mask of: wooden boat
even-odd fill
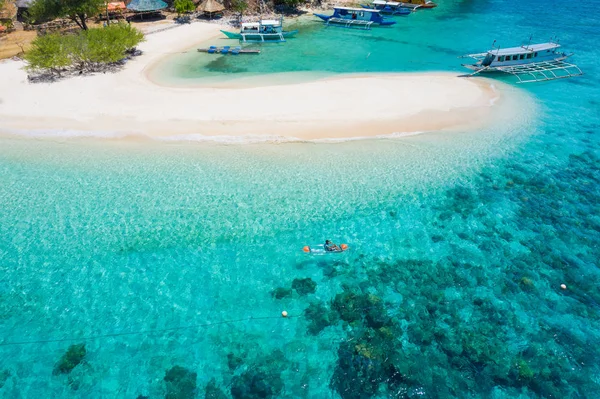
[[[391,1],[381,0],[375,0],[370,4],[361,4],[361,7],[365,9],[376,9],[380,11],[380,14],[387,15],[409,15],[414,9],[409,8],[401,6],[403,3]]]
[[[239,33],[230,32],[221,30],[221,32],[231,39],[238,39],[243,42],[285,42],[287,38],[295,36],[298,32],[298,30],[288,31],[283,31],[283,17],[278,20],[261,20],[257,22],[243,23]]]
[[[492,49],[486,52],[466,55],[460,58],[471,58],[477,61],[472,64],[461,64],[466,68],[475,71],[470,76],[481,73],[494,72],[501,72],[510,74],[517,77],[520,83],[525,83],[566,78],[582,75],[584,73],[575,65],[564,61],[573,55],[560,51],[561,46],[556,42],[551,41],[546,43],[524,45],[519,47],[506,48],[494,47],[495,41],[492,45]]]
[[[402,2],[400,3],[402,7],[410,8],[414,10],[421,8],[424,9],[429,9],[437,7],[437,4],[432,1],[426,0],[428,1],[412,3],[414,2]]]
[[[331,15],[327,15],[315,13],[313,14],[325,21],[326,25],[333,25],[348,28],[370,29],[373,24],[384,26],[394,25],[396,21],[387,20],[380,14],[380,10],[359,8],[343,7],[334,7],[334,13]]]
[[[259,54],[261,50],[255,49],[244,49],[239,46],[232,48],[229,46],[218,47],[216,46],[211,46],[208,48],[200,48],[196,50],[199,52],[203,52],[211,54],[230,54],[234,55],[243,54]]]

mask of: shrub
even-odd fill
[[[175,0],[174,3],[174,7],[177,12],[179,15],[192,12],[195,8],[195,4],[194,4],[193,0]]]
[[[86,31],[82,31],[75,35],[64,35],[54,34],[38,37],[32,43],[32,49],[25,54],[25,59],[28,64],[26,68],[30,71],[56,74],[60,75],[61,70],[74,66],[81,70],[85,68],[94,69],[98,66],[105,65],[117,62],[125,58],[126,52],[132,49],[143,40],[143,34],[128,24],[115,24],[104,28],[90,29]]]

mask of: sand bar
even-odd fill
[[[315,139],[335,139],[419,132],[484,124],[497,106],[500,93],[489,80],[459,78],[452,74],[398,74],[352,75],[294,84],[244,88],[170,87],[150,81],[146,73],[157,61],[171,53],[184,50],[218,35],[220,26],[206,23],[196,23],[148,35],[141,47],[145,54],[129,62],[121,72],[71,78],[52,83],[28,83],[22,62],[10,60],[0,63],[0,131],[11,134],[27,134],[37,136],[102,136],[111,137],[138,136],[178,140],[213,138],[236,138],[240,140]]]

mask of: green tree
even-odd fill
[[[66,36],[62,36],[58,34],[48,34],[50,35],[39,36],[32,42],[31,47],[25,54],[24,58],[27,63],[26,69],[30,71],[49,71],[54,74],[55,73],[60,76],[60,70],[71,65],[72,61],[70,56],[71,42],[72,37]]]
[[[76,23],[82,30],[88,30],[87,21],[88,19],[97,15],[106,4],[105,0],[35,0],[29,9],[30,18],[33,22],[37,23],[65,17],[70,19]]]
[[[294,8],[303,3],[305,3],[305,1],[303,0],[275,0],[275,5],[285,5],[283,6]]]
[[[195,4],[194,4],[193,0],[175,0],[174,5],[175,10],[176,10],[179,15],[192,12],[195,8]]]
[[[38,37],[32,43],[32,48],[24,55],[27,62],[27,70],[35,72],[48,72],[60,75],[60,70],[65,68],[74,66],[81,70],[87,68],[93,70],[100,66],[117,62],[125,58],[126,52],[132,49],[143,40],[143,34],[128,24],[121,23],[111,25],[105,28],[99,28],[82,31],[76,35],[64,35],[54,34]]]
[[[240,13],[240,19],[241,21],[241,17],[248,7],[248,4],[246,0],[231,0],[230,3],[230,8],[235,11]]]
[[[125,57],[125,53],[133,48],[143,40],[143,34],[139,31],[128,24],[120,23],[111,25],[105,28],[91,29],[82,33],[86,47],[83,55],[85,58],[84,63],[107,64],[119,61]]]

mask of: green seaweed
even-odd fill
[[[317,285],[311,278],[305,278],[303,279],[299,278],[295,278],[292,283],[292,289],[296,290],[296,291],[300,296],[304,296],[310,294],[315,293]]]
[[[166,386],[166,399],[190,399],[195,398],[196,394],[197,374],[181,366],[176,365],[166,371],[164,379]]]
[[[74,344],[69,347],[64,355],[63,355],[55,366],[53,373],[54,375],[61,374],[68,374],[78,365],[82,362],[87,353],[86,349],[85,344]]]

